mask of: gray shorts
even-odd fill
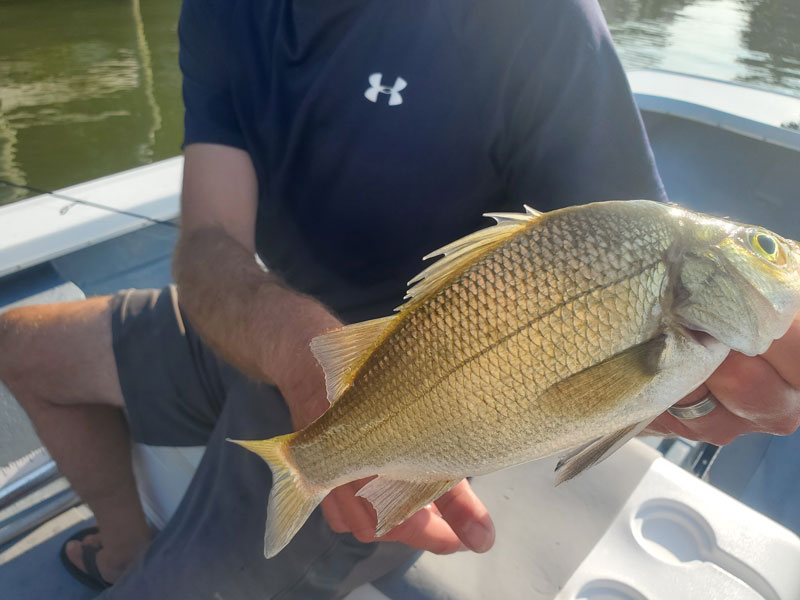
[[[272,473],[261,458],[225,441],[226,437],[257,440],[292,431],[289,412],[277,388],[253,382],[216,356],[200,339],[182,313],[174,286],[162,290],[130,290],[118,293],[112,301],[113,346],[132,436],[138,442],[151,445],[184,446],[206,445],[207,449],[192,482],[174,516],[130,572],[101,597],[125,599],[193,599],[339,598],[358,586],[414,559],[417,551],[397,543],[360,543],[351,535],[332,532],[318,507],[288,547],[269,561],[263,556],[263,535]]]

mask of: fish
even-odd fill
[[[464,479],[553,455],[564,455],[555,472],[558,485],[613,453],[671,405],[701,385],[733,349],[751,356],[760,354],[787,331],[800,305],[800,245],[765,229],[694,212],[674,205],[643,200],[597,202],[542,213],[525,206],[526,213],[490,213],[496,224],[473,233],[424,257],[441,256],[412,280],[404,303],[390,316],[350,325],[314,338],[310,348],[324,370],[330,408],[301,431],[264,440],[231,440],[265,459],[274,477],[267,508],[264,555],[269,559],[286,546],[318,504],[334,487],[377,474],[356,493],[370,502],[377,513],[376,538],[383,535]]]

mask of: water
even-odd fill
[[[626,68],[658,68],[737,82],[800,96],[800,2],[796,0],[600,0],[619,53]]]
[[[182,114],[176,28],[180,0],[0,0],[0,178],[49,190],[179,154],[182,131]],[[600,0],[626,68],[662,68],[755,85],[800,96],[800,2],[796,0]],[[0,184],[0,205],[32,195]]]
[[[177,54],[177,22],[181,0],[0,0],[0,178],[50,190],[179,154],[182,133],[182,110]],[[0,185],[0,205],[32,194]]]

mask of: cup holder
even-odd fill
[[[641,505],[631,521],[632,532],[638,544],[649,554],[663,563],[684,567],[703,562],[716,566],[744,586],[748,587],[766,600],[779,600],[777,592],[761,574],[751,566],[720,548],[714,531],[706,519],[689,506],[674,500],[661,498],[650,500]]]
[[[643,504],[635,515],[632,523],[634,535],[641,546],[650,554],[665,563],[678,564],[694,561],[708,560],[716,546],[714,533],[707,521],[687,505],[663,499],[649,501]]]
[[[618,581],[610,580],[596,580],[585,584],[575,598],[575,600],[648,600],[644,595],[628,585]]]

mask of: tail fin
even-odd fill
[[[286,445],[295,434],[288,434],[265,440],[246,441],[227,439],[257,454],[268,463],[273,475],[273,482],[269,498],[265,537],[265,557],[270,558],[276,555],[288,544],[329,490],[314,486],[307,485],[293,463],[289,459]]]

